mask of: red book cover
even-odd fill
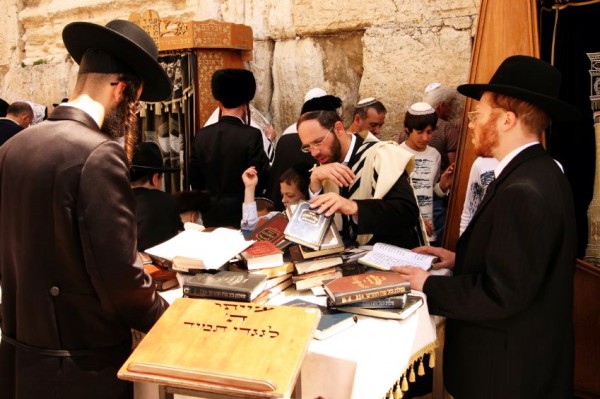
[[[257,226],[247,239],[259,241],[270,241],[280,248],[285,241],[284,231],[288,223],[287,216],[281,213],[275,215],[267,221]]]
[[[401,295],[410,292],[410,284],[399,274],[394,272],[380,271],[374,271],[367,273],[354,275],[338,278],[324,285],[324,289],[331,302],[336,306],[364,301],[379,298]]]
[[[242,254],[246,259],[257,258],[273,255],[279,254],[283,254],[283,251],[275,246],[272,242],[268,241],[256,241],[256,242],[249,247],[249,248],[242,252]]]

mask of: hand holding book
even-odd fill
[[[436,256],[409,250],[407,249],[384,243],[376,243],[371,251],[357,261],[369,266],[384,270],[390,270],[394,266],[417,266],[424,270],[429,270],[433,264],[440,260]]]

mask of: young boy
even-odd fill
[[[411,175],[412,185],[424,220],[429,241],[434,243],[437,239],[433,222],[433,196],[443,197],[447,195],[452,182],[454,164],[450,165],[446,171],[440,175],[441,156],[436,149],[428,145],[431,140],[432,133],[437,123],[437,116],[435,110],[427,103],[419,102],[410,106],[405,116],[404,124],[408,138],[400,145],[415,155],[415,168]]]
[[[243,217],[241,223],[241,228],[243,232],[252,231],[255,227],[259,218],[270,218],[278,212],[273,211],[274,205],[271,200],[272,209],[261,208],[258,203],[262,201],[271,201],[264,198],[255,198],[255,189],[258,183],[258,177],[255,167],[250,167],[243,172],[242,177],[245,187],[245,191],[244,202],[242,206]],[[310,173],[310,165],[306,164],[296,164],[284,172],[281,176],[279,180],[283,203],[286,208],[291,205],[307,199],[308,188]]]

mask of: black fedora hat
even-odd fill
[[[166,100],[172,93],[170,78],[158,62],[158,49],[152,38],[140,27],[134,23],[123,20],[112,20],[104,26],[86,22],[76,22],[66,25],[62,33],[64,43],[67,50],[74,60],[79,64],[87,50],[93,49],[102,51],[118,60],[141,78],[144,84],[140,100],[147,101],[159,101]]]
[[[457,87],[458,92],[466,96],[479,100],[484,92],[493,92],[522,100],[536,106],[545,111],[555,120],[574,120],[579,119],[581,115],[578,109],[569,104],[558,99],[561,80],[561,74],[559,70],[546,62],[533,57],[521,55],[515,55],[505,59],[495,72],[488,84],[465,84]]]
[[[222,103],[225,108],[235,108],[243,104],[248,103],[254,98],[256,87],[256,82],[252,72],[244,69],[222,69],[214,72],[211,81],[211,88],[213,96],[216,100]]]
[[[142,142],[135,145],[132,161],[130,168],[130,177],[131,181],[136,181],[145,175],[149,172],[154,173],[170,173],[179,171],[179,168],[168,168],[164,166],[160,148],[155,142]]]

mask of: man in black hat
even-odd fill
[[[153,142],[142,142],[135,146],[130,173],[131,183],[136,201],[137,241],[139,252],[163,242],[173,237],[183,230],[183,225],[179,213],[178,205],[174,196],[163,191],[163,174],[175,172],[179,170],[178,168],[168,168],[164,166],[159,146]]]
[[[190,183],[194,190],[208,190],[211,197],[211,209],[201,216],[206,227],[231,226],[239,228],[242,217],[242,206],[244,195],[244,185],[241,179],[242,173],[252,165],[256,168],[259,178],[258,194],[262,195],[267,184],[269,171],[269,161],[263,147],[262,135],[259,129],[249,126],[250,114],[249,102],[254,98],[256,83],[252,72],[242,69],[224,69],[215,71],[212,77],[211,85],[213,96],[217,101],[222,115],[219,121],[200,130],[196,135],[191,153],[190,170]]]
[[[54,109],[47,120],[24,130],[0,147],[0,237],[0,278],[2,282],[2,338],[0,344],[0,383],[3,398],[132,398],[132,384],[117,378],[117,371],[131,353],[131,329],[147,332],[168,306],[155,291],[137,256],[136,237],[135,200],[130,186],[127,155],[114,139],[124,135],[128,151],[136,140],[136,106],[138,100],[159,101],[169,97],[171,90],[170,80],[157,62],[158,50],[151,37],[138,26],[127,21],[115,20],[104,26],[83,22],[70,23],[63,29],[63,41],[68,52],[80,66],[75,87],[67,102]]]
[[[551,119],[560,120],[576,119],[579,113],[575,108],[558,100],[561,76],[559,71],[543,61],[528,56],[511,56],[502,63],[488,84],[467,84],[458,87],[458,92],[481,101],[469,115],[475,153],[480,156],[492,156],[501,161],[495,170],[496,178],[488,187],[484,198],[471,222],[458,241],[455,254],[442,248],[424,247],[417,251],[439,256],[442,260],[437,267],[454,267],[454,277],[434,276],[425,271],[407,266],[394,268],[411,281],[411,287],[426,294],[430,313],[447,317],[444,353],[444,380],[447,389],[455,398],[567,398],[573,396],[573,338],[572,321],[573,275],[576,258],[576,233],[572,197],[568,181],[557,164],[539,143]]]

